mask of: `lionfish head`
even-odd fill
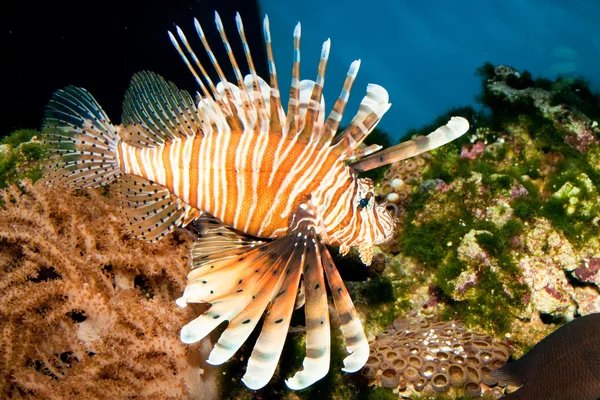
[[[373,191],[373,180],[366,178],[357,179],[357,192],[354,200],[354,206],[360,214],[361,218],[360,234],[355,245],[359,246],[360,259],[367,265],[371,264],[373,253],[373,246],[387,242],[392,239],[394,233],[396,221],[386,208],[386,202],[377,204]]]

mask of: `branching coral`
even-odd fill
[[[116,399],[121,398],[210,398],[215,396],[214,379],[203,371],[209,343],[187,346],[178,341],[179,329],[195,313],[176,307],[174,300],[182,291],[188,266],[187,234],[172,235],[154,246],[128,238],[121,233],[120,227],[124,222],[109,194],[91,190],[76,196],[25,182],[22,188],[10,187],[1,193],[5,209],[0,209],[0,332],[0,397],[57,399],[74,398]]]

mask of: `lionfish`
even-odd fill
[[[327,375],[330,362],[330,324],[325,276],[329,285],[349,355],[343,360],[345,372],[356,372],[366,363],[370,350],[361,322],[326,245],[337,246],[342,254],[357,246],[362,260],[367,266],[372,260],[373,246],[392,239],[395,223],[384,203],[376,204],[372,180],[357,178],[358,172],[372,169],[436,148],[466,133],[470,124],[458,116],[426,137],[422,136],[382,151],[379,145],[360,146],[390,106],[386,89],[370,83],[356,115],[345,129],[336,135],[361,61],[352,61],[339,96],[326,119],[322,93],[331,40],[323,43],[316,80],[299,80],[301,24],[295,26],[292,78],[286,114],[282,106],[267,16],[263,25],[270,77],[268,83],[257,75],[239,13],[235,18],[250,73],[243,77],[218,14],[215,22],[237,80],[229,83],[197,19],[195,29],[221,82],[214,84],[179,26],[169,37],[201,89],[196,99],[152,72],[135,73],[125,96],[121,125],[113,125],[101,107],[85,89],[72,86],[56,92],[47,106],[43,128],[44,141],[49,148],[48,184],[79,188],[98,187],[116,181],[131,235],[153,243],[178,227],[192,223],[201,235],[191,249],[192,267],[183,296],[175,302],[183,308],[189,303],[211,303],[210,308],[181,329],[181,341],[189,344],[199,341],[225,321],[229,322],[209,356],[208,363],[218,365],[230,359],[244,343],[265,313],[262,329],[248,361],[243,381],[250,389],[259,389],[271,380],[282,351],[293,311],[304,306],[306,321],[306,353],[302,369],[285,383],[294,390],[307,387]]]

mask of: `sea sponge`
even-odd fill
[[[96,399],[136,398],[141,399],[216,399],[215,370],[204,362],[210,349],[209,339],[191,346],[179,342],[179,330],[196,313],[176,306],[174,300],[182,293],[189,266],[189,247],[191,238],[183,230],[156,244],[149,244],[127,237],[120,228],[125,224],[109,192],[97,190],[65,194],[64,190],[24,182],[20,188],[12,186],[0,192],[0,352],[0,398],[57,399],[77,398]]]
[[[507,344],[493,340],[491,336],[475,332],[468,332],[464,326],[457,322],[434,322],[423,320],[411,325],[407,319],[398,319],[371,343],[370,357],[361,373],[362,377],[375,384],[398,391],[399,395],[408,396],[418,392],[423,394],[444,393],[452,394],[463,393],[475,398],[485,392],[495,396],[503,391],[500,383],[490,375],[490,371],[505,364],[511,353],[511,347]],[[404,379],[405,388],[393,384],[398,383]]]

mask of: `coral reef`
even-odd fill
[[[442,319],[463,321],[468,327],[477,326],[493,336],[509,336],[518,356],[557,326],[577,316],[600,311],[600,156],[600,131],[596,121],[600,116],[600,96],[591,93],[581,80],[557,80],[533,79],[528,72],[521,73],[509,67],[486,64],[479,71],[482,81],[482,93],[479,99],[488,108],[482,113],[469,108],[452,110],[447,114],[467,116],[472,125],[472,131],[459,140],[433,152],[421,169],[422,182],[411,187],[403,201],[403,220],[394,242],[380,247],[387,263],[383,273],[397,288],[398,281],[405,280],[397,302],[408,302],[407,310],[412,317],[438,316]],[[410,133],[414,135],[427,133],[431,126]],[[367,315],[376,314],[371,308]]]
[[[377,187],[376,194],[384,198],[388,204],[388,209],[394,217],[399,219],[399,227],[402,223],[402,218],[406,213],[405,208],[405,204],[413,186],[418,186],[422,181],[422,171],[427,162],[430,157],[429,153],[424,153],[409,159],[393,163],[385,170],[383,179],[379,183]]]
[[[361,375],[371,383],[393,390],[401,396],[409,396],[417,394],[428,395],[443,393],[451,395],[459,394],[474,398],[483,394],[497,398],[502,395],[503,391],[497,380],[490,375],[491,371],[504,365],[511,354],[510,344],[494,341],[490,335],[468,331],[462,324],[450,321],[442,322],[433,322],[423,320],[411,325],[408,319],[398,319],[371,343],[371,354],[365,366],[361,371]]]
[[[125,237],[120,228],[124,223],[109,192],[91,190],[76,194],[22,182],[21,187],[11,186],[1,192],[4,207],[0,209],[0,289],[0,329],[2,333],[0,345],[0,398],[54,399],[77,398],[101,399],[138,398],[208,399],[216,397],[215,373],[204,363],[210,347],[208,340],[192,346],[182,344],[179,339],[179,329],[197,313],[176,307],[174,300],[182,292],[188,265],[188,234],[171,235],[159,244],[151,245]]]

